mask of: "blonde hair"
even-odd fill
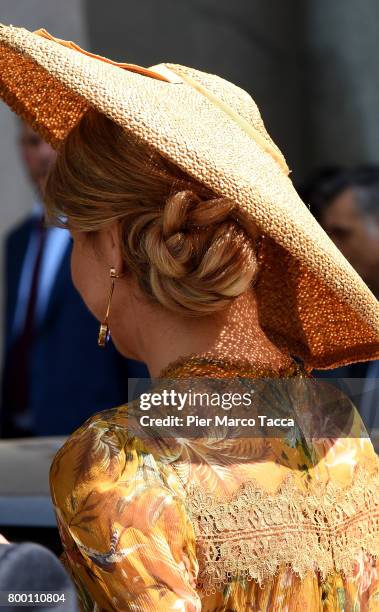
[[[230,199],[219,197],[183,172],[176,166],[143,143],[137,141],[117,125],[100,113],[89,111],[69,135],[61,147],[47,182],[45,197],[48,219],[55,224],[77,231],[94,232],[114,221],[119,221],[123,255],[127,269],[134,274],[145,293],[152,299],[169,309],[183,314],[199,316],[222,310],[234,299],[249,288],[257,272],[255,245],[238,213],[236,204]]]

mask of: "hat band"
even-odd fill
[[[134,64],[124,63],[119,63],[99,55],[90,52],[83,49],[75,43],[54,37],[44,29],[42,28],[34,32],[34,34],[65,47],[78,52],[90,58],[98,60],[116,67],[136,73],[162,81],[171,82],[170,78],[162,74],[156,73],[151,70],[145,68]],[[178,82],[177,78],[172,82]]]

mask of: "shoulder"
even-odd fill
[[[141,495],[145,491],[149,495],[163,488],[167,489],[167,478],[165,474],[165,468],[161,463],[139,438],[129,436],[127,422],[127,405],[101,412],[91,417],[76,431],[71,436],[55,456],[50,471],[50,485],[54,507],[69,521],[73,512],[77,512],[80,506],[90,498],[93,502],[110,505],[113,497],[115,504],[120,497],[124,498],[138,490]]]
[[[132,449],[135,445],[128,437],[126,408],[115,408],[107,411],[100,412],[92,416],[68,438],[66,442],[59,450],[55,456],[50,471],[50,484],[53,498],[62,498],[62,496],[68,496],[70,492],[90,486],[95,482],[99,484],[108,480],[112,483],[117,478],[126,450]]]
[[[50,473],[51,493],[63,546],[70,558],[75,558],[77,547],[88,560],[104,563],[104,567],[115,560],[113,552],[116,548],[121,551],[128,549],[137,538],[139,542],[137,547],[147,546],[146,539],[163,532],[175,548],[179,549],[186,534],[192,534],[182,491],[176,477],[146,448],[141,440],[129,437],[126,425],[126,406],[95,415],[73,434],[57,454],[53,462]]]

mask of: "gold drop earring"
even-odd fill
[[[112,298],[114,290],[115,283],[115,279],[121,277],[116,272],[115,268],[111,267],[110,272],[111,284],[108,299],[107,307],[105,317],[103,321],[100,326],[98,337],[98,345],[101,347],[105,347],[108,342],[110,338],[110,333],[108,321],[111,303]]]

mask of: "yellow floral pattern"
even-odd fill
[[[379,612],[379,462],[356,411],[347,403],[344,410],[349,406],[349,436],[310,440],[301,434],[298,439],[276,438],[214,438],[180,439],[174,436],[169,439],[131,437],[127,430],[131,407],[124,406],[95,415],[73,434],[55,457],[51,470],[51,490],[64,550],[64,562],[76,584],[82,610],[217,612],[228,611]],[[296,396],[289,399],[305,414],[315,409],[306,402],[301,380]],[[269,401],[285,401],[271,392]]]

